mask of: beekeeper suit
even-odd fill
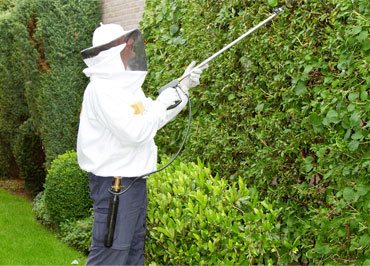
[[[90,183],[90,192],[94,205],[93,241],[87,262],[88,265],[105,265],[109,264],[120,265],[130,264],[139,265],[144,265],[144,248],[146,209],[147,203],[146,180],[142,179],[134,184],[131,189],[121,196],[116,225],[113,244],[111,248],[104,247],[104,233],[108,209],[109,191],[113,176],[120,176],[131,177],[143,175],[156,169],[157,157],[157,147],[154,142],[154,138],[158,130],[176,116],[186,106],[188,89],[199,84],[201,70],[197,69],[176,88],[166,88],[155,100],[145,97],[141,87],[145,79],[147,72],[144,48],[140,32],[136,30],[127,32],[120,26],[115,24],[105,24],[97,28],[93,35],[92,47],[84,50],[82,54],[87,67],[83,72],[90,80],[84,94],[81,112],[77,142],[77,150],[78,162],[81,168],[89,173]],[[131,182],[130,178],[122,178],[122,184],[127,187]],[[174,109],[167,109],[180,99],[181,103]],[[186,71],[190,70],[195,64],[191,64]]]

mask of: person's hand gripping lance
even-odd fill
[[[105,233],[104,246],[108,248],[112,246],[113,242],[115,228],[118,209],[119,201],[119,193],[123,187],[121,184],[121,179],[123,178],[119,176],[115,176],[114,178],[113,176],[113,183],[110,191],[112,195],[111,196],[109,202],[109,206]]]
[[[204,69],[208,68],[208,64],[205,64],[201,66],[194,67],[196,63],[195,61],[192,61],[188,66],[185,71],[181,78],[172,80],[172,81],[167,84],[159,89],[159,94],[160,94],[165,90],[168,88],[174,88],[178,94],[178,98],[175,102],[175,103],[168,107],[167,110],[173,109],[174,108],[178,106],[181,102],[181,98],[177,90],[177,88],[181,89],[187,96],[188,94],[189,89],[198,86],[200,83],[200,77]]]

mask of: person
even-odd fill
[[[77,140],[77,157],[80,168],[89,173],[89,181],[90,195],[93,201],[94,217],[92,242],[87,261],[87,265],[144,265],[144,246],[146,231],[146,211],[148,202],[145,178],[139,179],[125,194],[120,195],[116,225],[112,247],[104,247],[104,236],[107,219],[110,194],[108,190],[112,184],[112,177],[119,176],[128,178],[122,178],[122,183],[126,188],[132,181],[133,177],[143,175],[156,169],[157,159],[157,147],[154,140],[157,131],[174,118],[185,106],[188,100],[189,89],[198,85],[202,69],[194,69],[195,62],[191,63],[185,71],[193,70],[192,74],[180,82],[176,88],[165,88],[155,100],[145,96],[141,87],[147,74],[146,65],[140,52],[140,38],[131,34],[136,31],[127,32],[118,24],[102,24],[93,32],[92,47],[82,51],[87,68],[82,71],[90,80],[83,97]],[[181,103],[172,109],[167,109],[177,101],[181,98]]]

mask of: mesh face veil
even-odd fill
[[[120,52],[121,59],[127,71],[147,71],[146,55],[145,51],[145,47],[143,39],[141,32],[137,29],[127,32],[111,41],[107,43],[95,46],[82,50],[81,54],[84,60],[96,57],[102,52],[118,46],[123,44],[125,48]]]

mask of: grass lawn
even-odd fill
[[[86,257],[58,240],[54,234],[35,221],[32,211],[31,203],[27,199],[13,195],[1,188],[0,189],[0,265],[69,265],[76,259],[80,265],[85,265]]]

